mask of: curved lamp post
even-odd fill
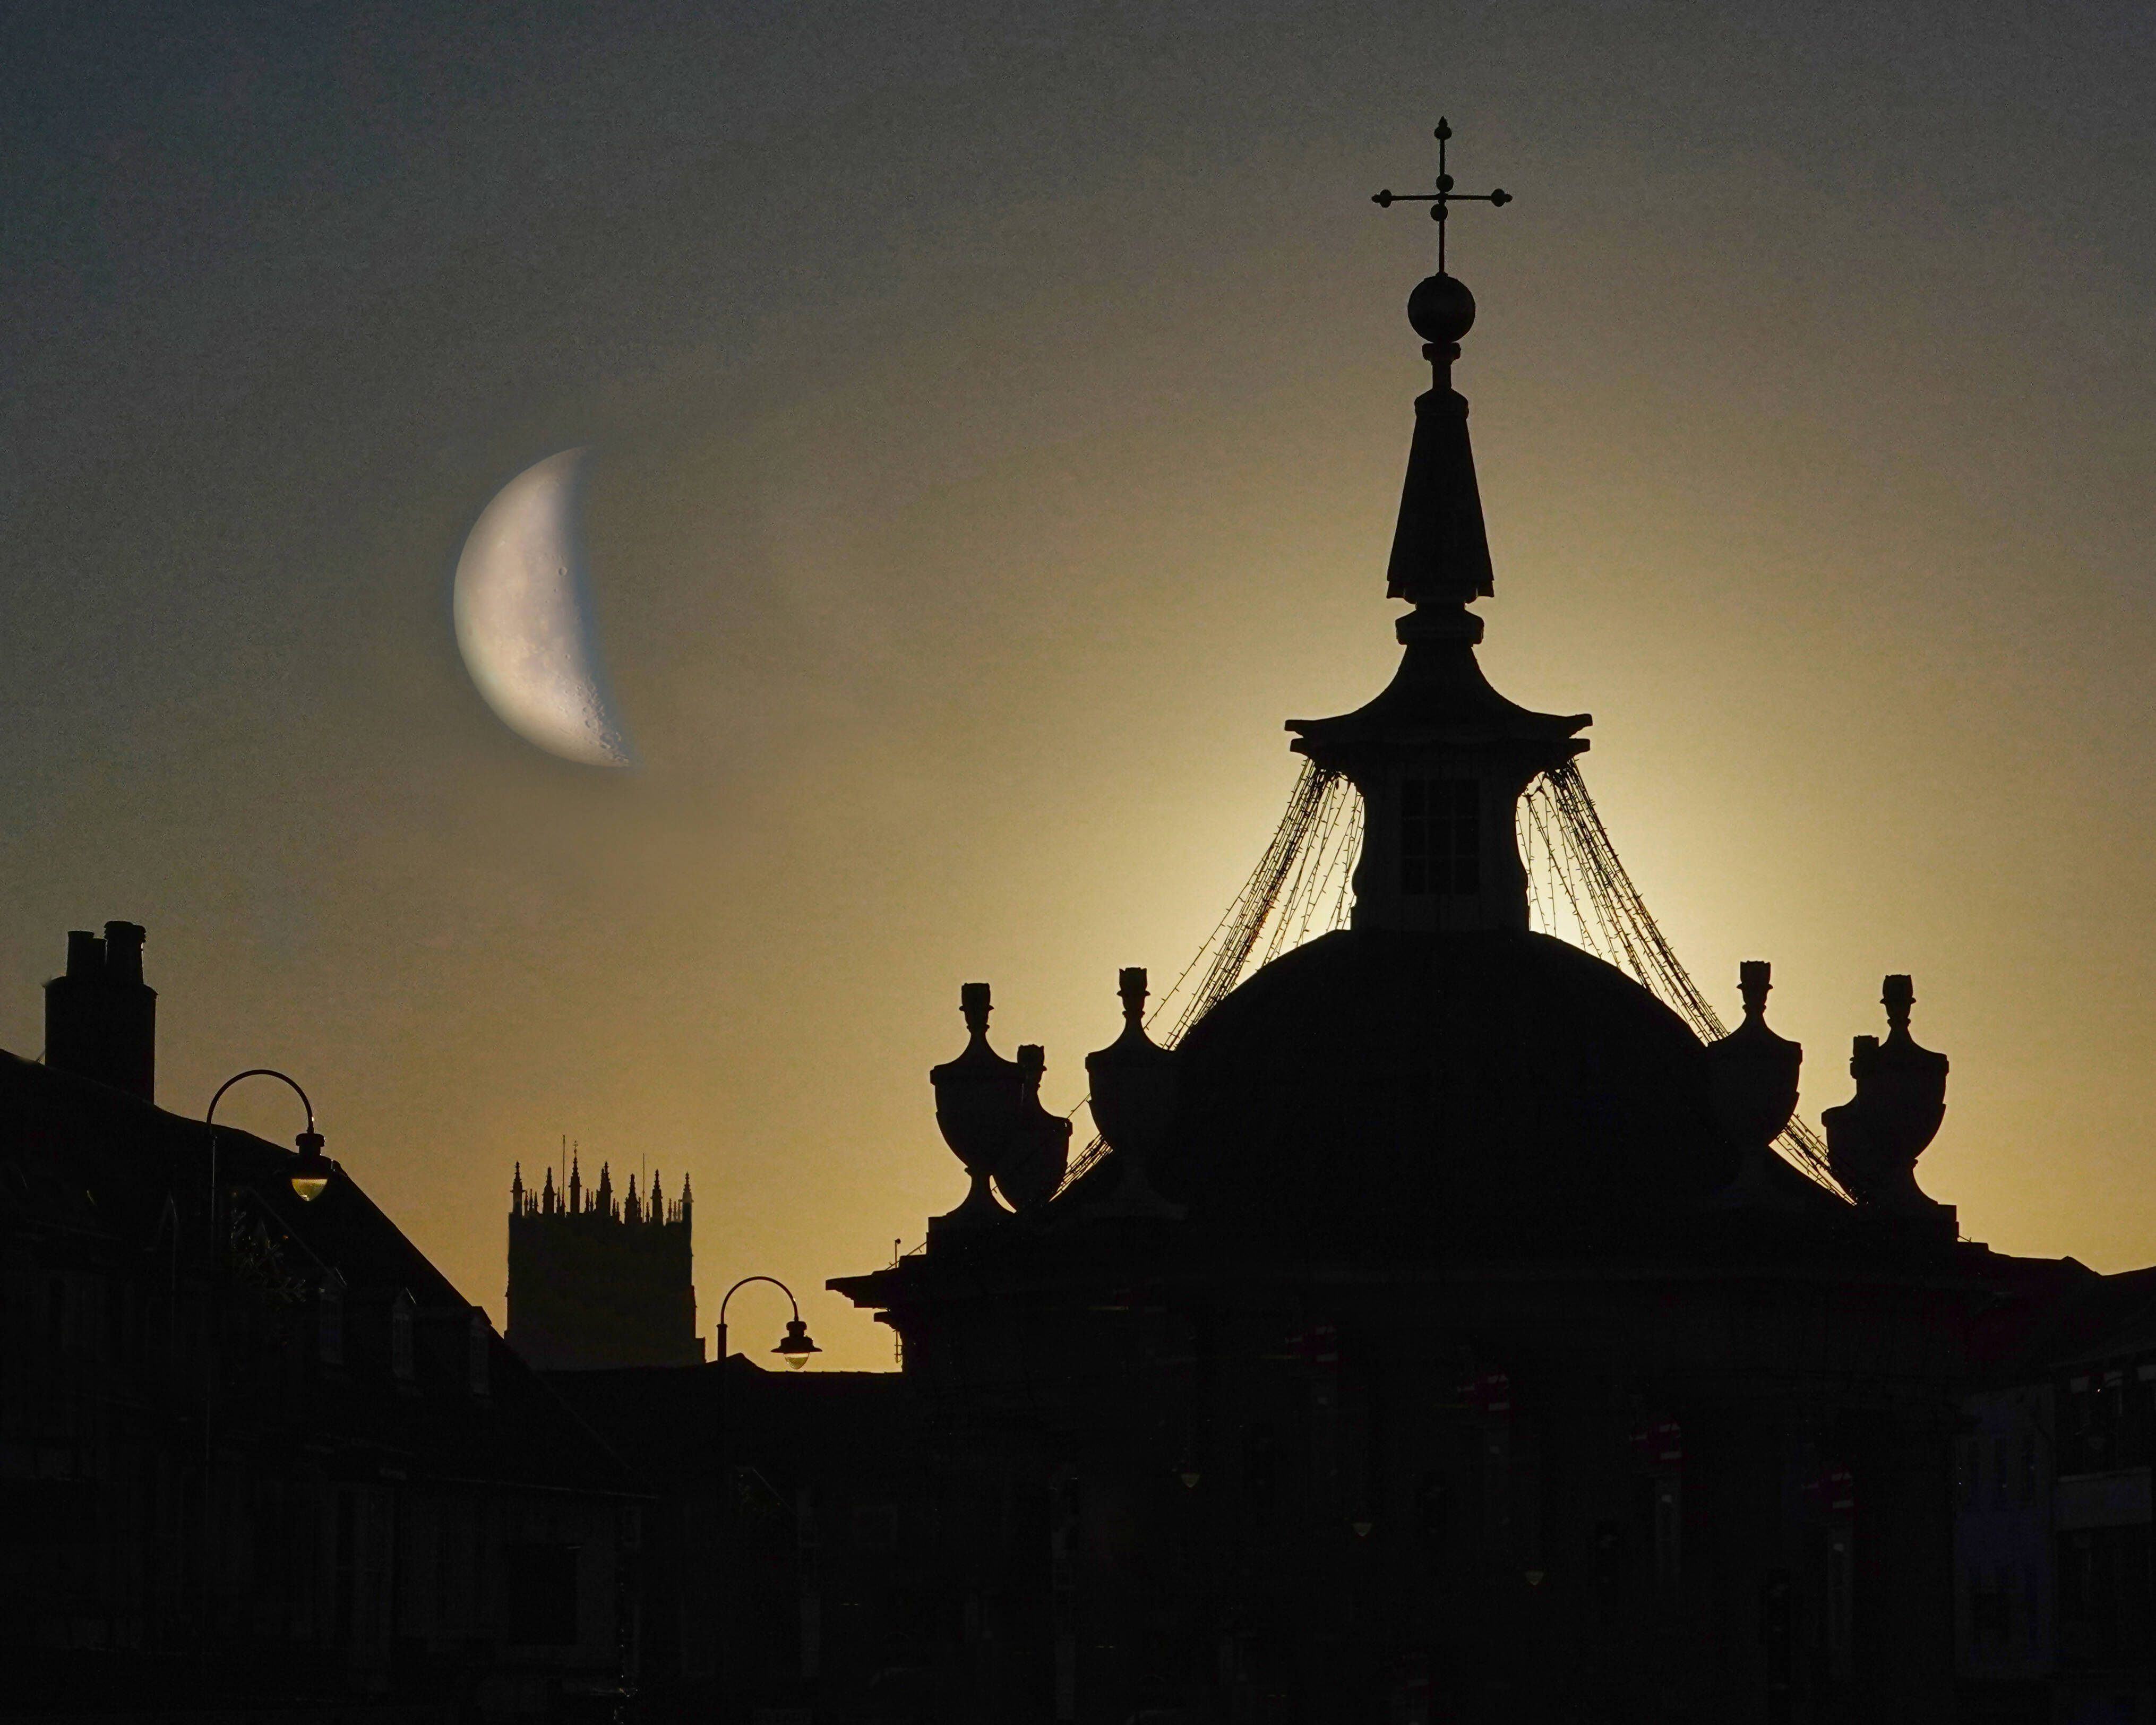
[[[225,1081],[213,1095],[203,1121],[209,1134],[208,1160],[209,1300],[214,1301],[214,1274],[218,1235],[218,1154],[214,1121],[217,1107],[225,1093],[243,1080],[256,1076],[274,1077],[289,1086],[300,1098],[306,1114],[305,1129],[295,1138],[296,1157],[287,1175],[294,1193],[305,1202],[320,1196],[336,1171],[336,1165],[323,1153],[323,1138],[315,1129],[314,1110],[303,1088],[289,1076],[273,1069],[248,1069]],[[205,1551],[213,1517],[213,1423],[216,1404],[218,1325],[213,1306],[209,1308],[206,1328],[202,1497]],[[206,1670],[208,1651],[206,1638],[201,1656]]]
[[[734,1293],[752,1282],[766,1282],[779,1289],[788,1299],[793,1315],[787,1325],[785,1336],[772,1351],[783,1356],[788,1368],[798,1370],[806,1367],[809,1356],[822,1351],[808,1336],[795,1297],[784,1283],[767,1276],[752,1276],[741,1279],[722,1297],[717,1326],[717,1363],[722,1365],[726,1355],[728,1330],[726,1317],[727,1305]]]
[[[239,1082],[254,1076],[270,1076],[287,1085],[298,1096],[305,1111],[306,1127],[295,1139],[296,1157],[288,1175],[294,1193],[305,1202],[320,1196],[336,1171],[336,1166],[323,1153],[324,1138],[316,1130],[315,1112],[304,1089],[289,1076],[274,1069],[248,1069],[225,1081],[213,1095],[204,1118],[209,1129],[210,1223],[213,1248],[216,1239],[218,1184],[218,1147],[213,1122],[217,1107],[223,1095]]]

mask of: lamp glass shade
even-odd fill
[[[807,1334],[804,1320],[795,1318],[788,1321],[784,1337],[772,1351],[783,1356],[788,1368],[797,1371],[805,1368],[811,1355],[822,1351]]]
[[[298,1153],[287,1174],[292,1190],[302,1201],[311,1202],[326,1189],[335,1172],[335,1165],[323,1153],[323,1139],[320,1134],[311,1132],[301,1133],[295,1141]]]

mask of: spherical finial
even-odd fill
[[[1476,315],[1476,303],[1471,291],[1457,279],[1442,273],[1424,279],[1411,293],[1406,308],[1410,326],[1429,342],[1441,346],[1456,343],[1472,326]]]

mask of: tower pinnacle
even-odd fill
[[[1388,595],[1417,603],[1464,604],[1493,593],[1494,581],[1466,423],[1468,403],[1450,385],[1450,365],[1460,355],[1459,341],[1475,323],[1476,304],[1469,289],[1445,271],[1445,225],[1451,202],[1482,201],[1500,208],[1512,198],[1502,187],[1481,195],[1456,193],[1445,159],[1451,128],[1442,117],[1435,133],[1439,143],[1440,168],[1434,193],[1399,194],[1383,190],[1373,198],[1382,208],[1402,201],[1428,201],[1439,226],[1438,271],[1416,285],[1407,301],[1409,324],[1426,341],[1422,354],[1432,364],[1432,388],[1416,401],[1416,425],[1388,576]]]

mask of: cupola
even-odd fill
[[[1468,401],[1451,386],[1450,368],[1476,316],[1472,292],[1443,268],[1442,226],[1449,203],[1468,200],[1507,203],[1506,193],[1459,194],[1441,164],[1450,128],[1441,124],[1440,189],[1430,194],[1378,193],[1377,202],[1430,201],[1440,224],[1440,269],[1410,293],[1407,313],[1432,369],[1432,387],[1415,401],[1415,421],[1388,573],[1387,595],[1414,607],[1394,626],[1404,654],[1391,684],[1364,707],[1333,719],[1288,721],[1297,752],[1351,779],[1364,803],[1363,850],[1354,875],[1353,927],[1441,932],[1526,929],[1529,925],[1526,876],[1515,835],[1517,800],[1536,775],[1564,764],[1589,746],[1575,736],[1590,716],[1546,715],[1514,705],[1489,685],[1475,655],[1485,626],[1468,605],[1494,593],[1494,578],[1467,424]]]

